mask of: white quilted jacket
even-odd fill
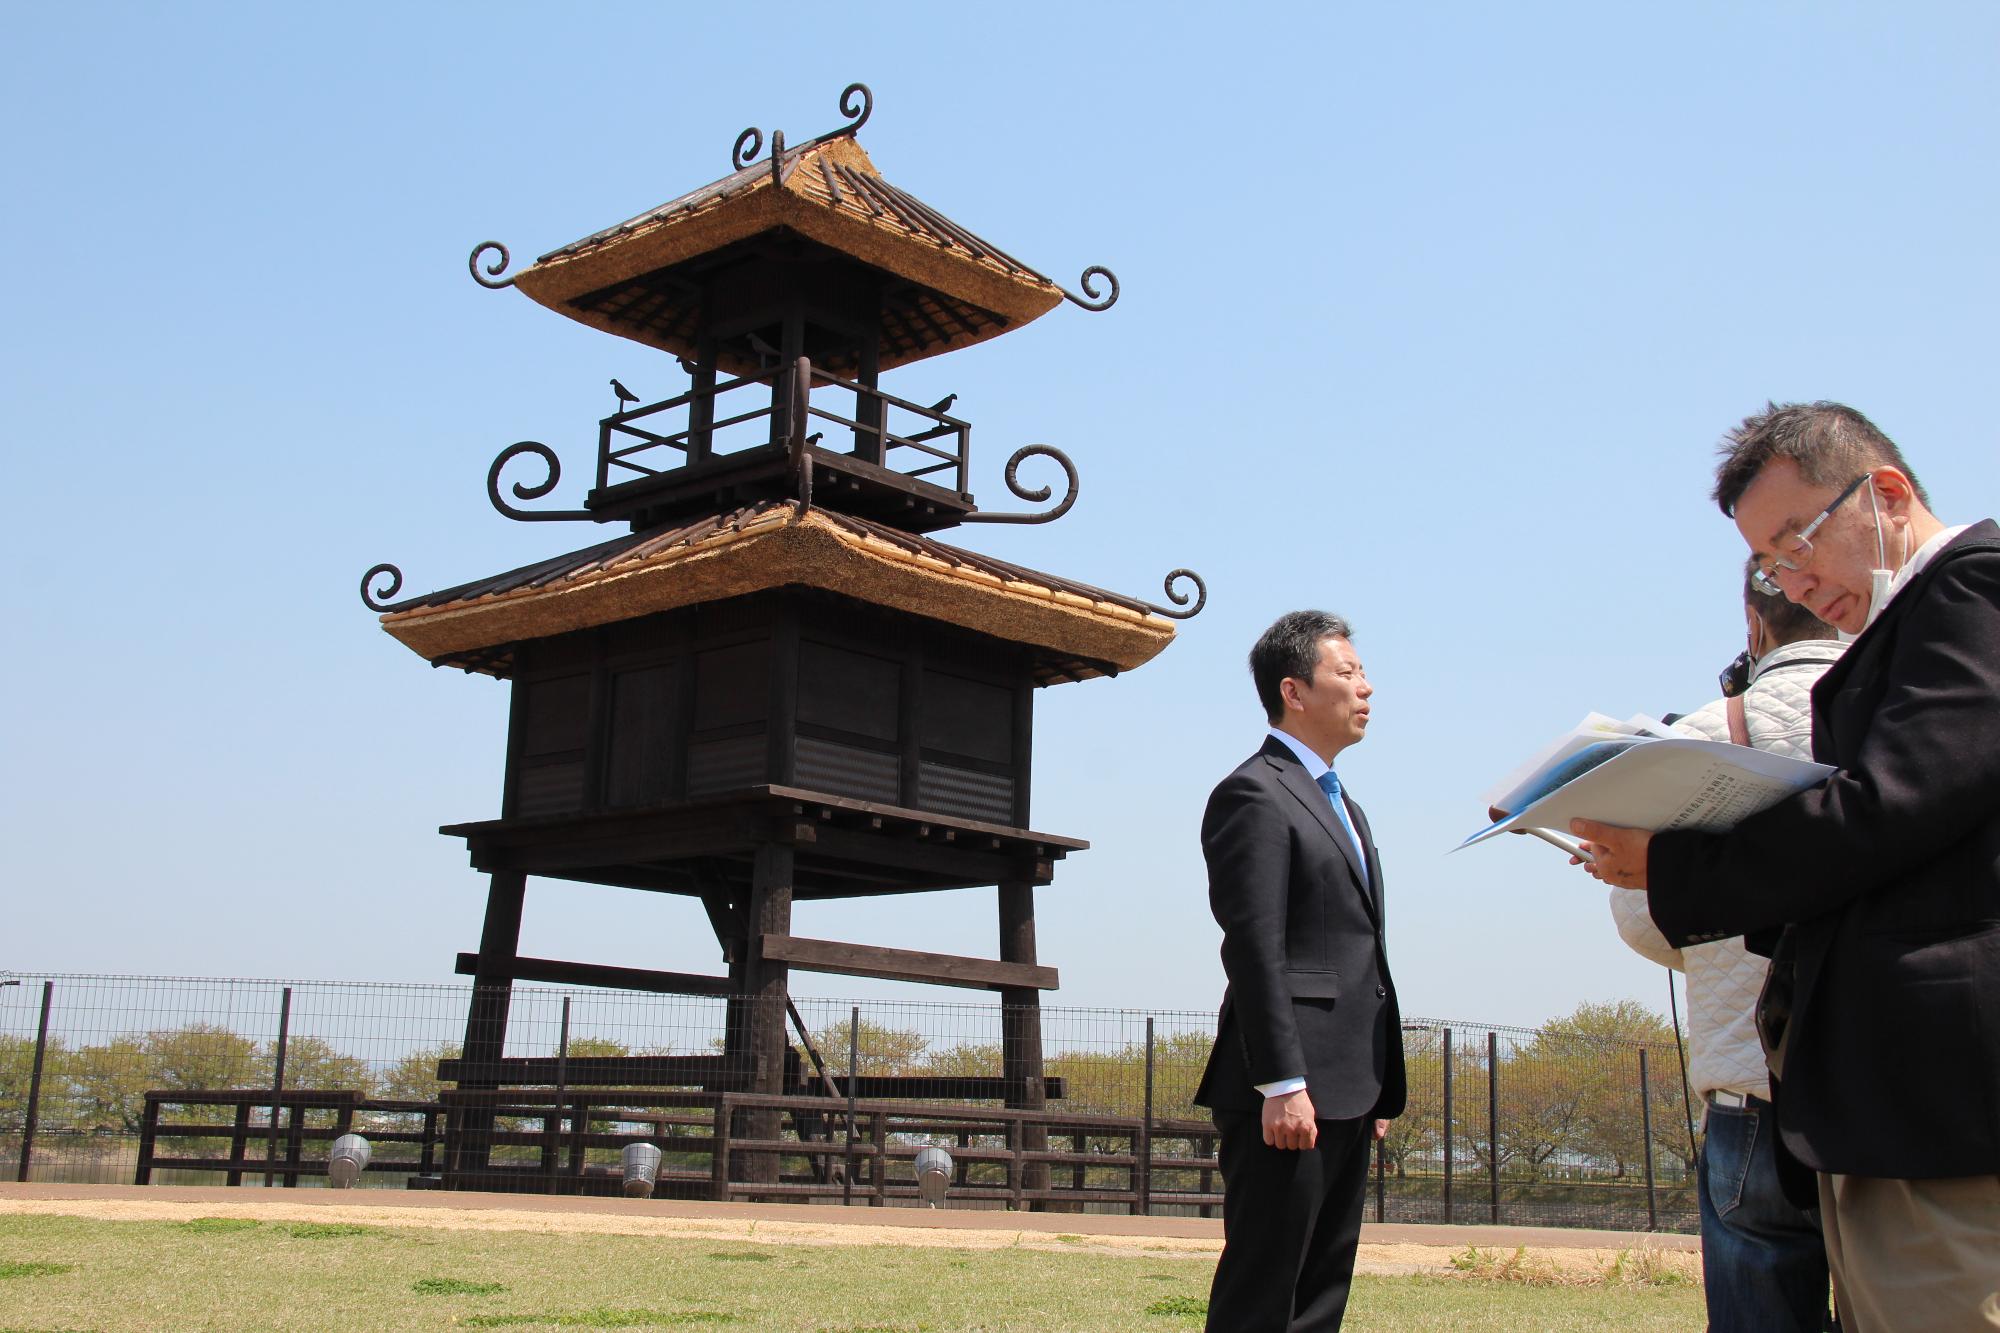
[[[1767,1072],[1753,1014],[1768,968],[1767,960],[1746,950],[1740,937],[1677,949],[1669,945],[1651,920],[1644,891],[1612,888],[1609,901],[1621,938],[1643,956],[1687,974],[1690,1081],[1698,1098],[1718,1089],[1769,1098]],[[1810,687],[1846,646],[1836,641],[1808,640],[1778,648],[1761,659],[1744,698],[1747,733],[1752,747],[1800,759],[1811,759]],[[1725,700],[1718,699],[1673,723],[1673,730],[1685,736],[1716,741],[1730,741]]]

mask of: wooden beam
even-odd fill
[[[561,1072],[554,1057],[508,1057],[481,1071],[500,1088],[524,1085],[553,1087],[560,1071],[569,1087],[611,1086],[660,1087],[691,1085],[713,1086],[724,1082],[725,1062],[721,1055],[694,1056],[568,1057]],[[471,1072],[465,1061],[448,1059],[438,1061],[438,1078],[445,1082],[460,1082]]]
[[[917,838],[912,829],[877,832],[834,827],[820,829],[813,854],[816,859],[844,861],[874,868],[878,877],[885,879],[898,872],[975,884],[990,884],[1023,876],[1025,859],[1016,852],[985,852],[969,847]]]
[[[583,985],[607,988],[670,994],[725,996],[731,992],[728,978],[623,967],[587,964],[540,958],[519,957],[506,964],[512,980],[562,985]],[[471,976],[479,971],[479,954],[461,952],[457,956],[456,972]]]
[[[727,1081],[725,1057],[716,1055],[570,1057],[561,1071],[555,1057],[508,1057],[488,1071],[502,1087],[494,1096],[504,1098],[508,1088],[540,1089],[546,1098],[562,1073],[569,1088],[658,1088],[700,1085],[713,1089]],[[998,1101],[1004,1096],[1004,1079],[988,1076],[860,1075],[854,1081],[859,1099],[953,1100]],[[204,1098],[215,1104],[237,1104],[243,1097],[258,1096],[267,1107],[269,1091],[256,1093],[162,1094],[160,1100],[168,1104],[198,1103]],[[437,1064],[439,1079],[450,1084],[467,1074],[463,1060],[443,1059]],[[302,1105],[321,1105],[311,1097],[336,1098],[349,1094],[285,1092],[285,1105],[290,1106],[303,1095]],[[1047,1079],[1049,1097],[1060,1100],[1066,1091],[1061,1077]],[[829,1074],[841,1097],[846,1094],[845,1070]],[[829,1053],[838,1061],[842,1055],[837,1051]]]
[[[762,956],[809,971],[983,989],[1021,988],[1052,991],[1060,986],[1056,968],[772,934],[761,935]]]

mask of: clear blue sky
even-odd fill
[[[0,968],[445,981],[455,952],[476,946],[483,883],[435,826],[497,814],[506,686],[429,667],[381,633],[354,593],[369,564],[395,560],[420,591],[595,541],[598,529],[507,522],[483,498],[484,468],[503,445],[530,437],[562,449],[580,489],[611,375],[654,397],[683,383],[671,360],[470,282],[464,256],[489,235],[529,258],[722,175],[740,128],[833,129],[838,89],[861,78],[877,96],[862,142],[890,179],[1065,282],[1094,262],[1117,270],[1125,297],[1103,316],[1065,307],[1003,340],[895,372],[886,385],[919,402],[957,391],[993,498],[1005,454],[1030,440],[1060,444],[1083,470],[1082,501],[1053,527],[959,533],[971,547],[1146,597],[1181,563],[1208,577],[1211,606],[1158,661],[1123,679],[1057,687],[1038,698],[1036,825],[1094,841],[1039,898],[1042,958],[1063,970],[1056,1003],[1209,1009],[1222,990],[1195,831],[1205,794],[1262,731],[1241,656],[1264,623],[1298,604],[1345,612],[1379,693],[1370,738],[1341,765],[1386,854],[1392,953],[1407,1013],[1530,1024],[1586,1000],[1665,1001],[1661,975],[1618,944],[1597,886],[1525,838],[1446,856],[1479,821],[1478,794],[1525,751],[1593,707],[1616,714],[1696,707],[1740,643],[1735,532],[1705,498],[1715,439],[1768,398],[1849,400],[1902,442],[1949,522],[2000,509],[1992,416],[2000,10],[1989,5],[1100,7],[816,6],[14,6],[0,57],[0,246],[9,259],[0,397],[7,484],[0,676]],[[702,914],[686,901],[534,881],[523,944],[533,954],[704,971],[719,966]],[[800,909],[799,933],[991,955],[991,892]],[[804,975],[803,994],[912,994],[906,989]]]

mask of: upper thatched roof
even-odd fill
[[[626,221],[544,255],[513,279],[532,299],[588,325],[681,355],[692,356],[701,289],[695,275],[702,260],[759,236],[792,234],[890,275],[882,293],[880,366],[887,368],[984,340],[1037,318],[1063,299],[1058,285],[885,180],[852,136],[835,134],[791,148]],[[731,365],[725,349],[721,368],[741,374],[759,368],[754,364]]]

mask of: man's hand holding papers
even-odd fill
[[[1647,858],[1653,833],[1649,830],[1624,828],[1578,817],[1570,822],[1570,831],[1583,841],[1582,849],[1588,856],[1573,856],[1570,864],[1584,864],[1587,873],[1605,883],[1618,887],[1643,890],[1647,887]]]
[[[1533,757],[1487,798],[1492,814],[1513,811],[1461,843],[1466,847],[1506,831],[1533,832],[1572,853],[1572,863],[1589,863],[1590,873],[1604,882],[1630,888],[1644,887],[1650,832],[1668,828],[1725,829],[1795,792],[1820,784],[1833,772],[1833,768],[1726,743],[1674,736],[1658,723],[1642,717],[1624,723],[1593,713]],[[1579,848],[1553,830],[1566,828],[1584,840]]]

